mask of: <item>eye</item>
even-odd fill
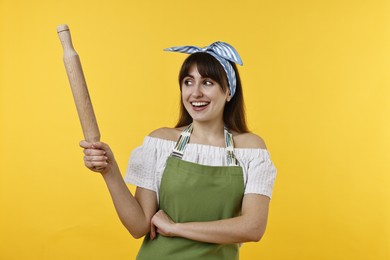
[[[192,79],[188,78],[183,80],[183,84],[186,86],[190,86],[194,84],[193,83]]]
[[[213,86],[214,84],[215,83],[211,80],[208,79],[204,80],[203,84],[206,86]]]

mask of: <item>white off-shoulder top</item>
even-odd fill
[[[146,136],[142,145],[134,149],[130,157],[125,177],[125,182],[136,186],[155,191],[158,197],[161,180],[166,164],[167,159],[171,154],[176,142],[169,140]],[[234,153],[242,168],[245,188],[245,194],[253,193],[265,195],[271,198],[276,174],[276,168],[271,160],[268,150],[264,149],[240,148],[235,148]],[[183,160],[199,164],[211,166],[227,166],[226,159],[226,149],[223,147],[189,143],[184,153]]]

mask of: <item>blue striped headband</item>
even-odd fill
[[[208,46],[202,48],[195,46],[182,46],[172,47],[164,49],[164,51],[179,52],[184,53],[191,54],[199,52],[204,52],[209,54],[216,58],[222,66],[226,73],[228,80],[230,92],[230,96],[233,97],[235,93],[236,89],[236,75],[232,65],[228,62],[231,61],[239,65],[243,65],[242,61],[238,53],[234,48],[234,47],[224,42],[217,41]]]

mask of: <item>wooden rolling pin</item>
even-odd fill
[[[57,30],[63,49],[63,60],[68,77],[79,118],[82,128],[85,140],[91,143],[100,141],[100,133],[89,94],[82,68],[79,56],[73,46],[69,28],[66,24],[57,26]]]

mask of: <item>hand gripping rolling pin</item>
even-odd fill
[[[63,49],[63,60],[66,70],[76,106],[79,118],[82,128],[85,140],[92,143],[95,142],[100,141],[100,134],[87,86],[80,61],[79,55],[78,55],[73,46],[68,25],[58,25],[57,30]]]

